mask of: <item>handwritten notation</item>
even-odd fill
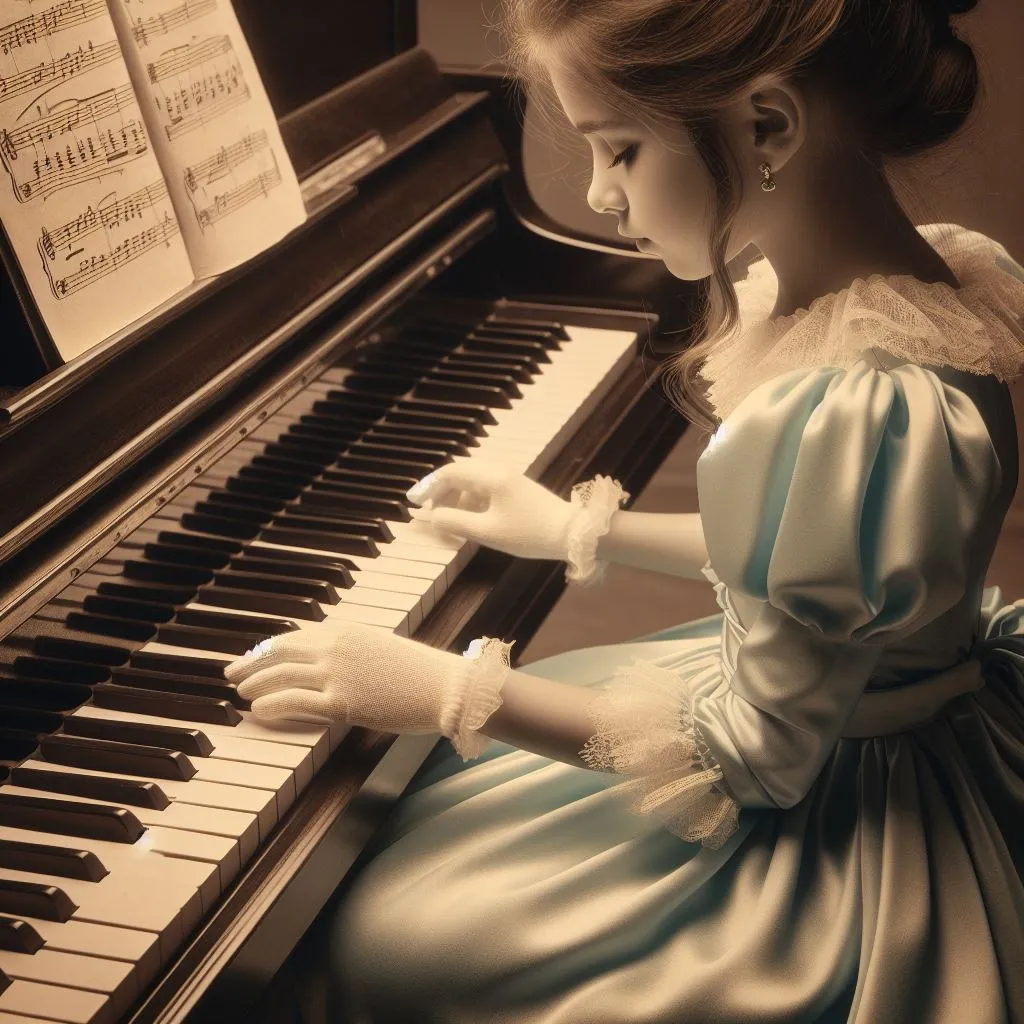
[[[148,46],[150,36],[164,35],[217,10],[217,0],[186,0],[181,5],[158,15],[137,18],[132,27],[132,34],[138,46]]]
[[[218,221],[236,212],[240,209],[261,198],[267,198],[272,190],[281,184],[282,179],[275,157],[273,168],[257,175],[228,191],[214,196],[213,204],[198,210],[197,217],[200,227],[204,232]]]
[[[27,69],[8,77],[0,76],[0,101],[26,94],[41,86],[48,86],[74,77],[85,72],[119,60],[122,54],[116,39],[96,46],[90,41],[87,46],[80,45],[76,50],[68,52],[63,56]]]
[[[35,44],[42,38],[54,35],[58,32],[83,25],[89,22],[106,16],[108,12],[106,0],[65,0],[46,9],[0,27],[0,53],[7,56],[15,49]]]
[[[67,261],[84,251],[84,243],[98,231],[108,232],[120,229],[143,216],[148,211],[170,199],[166,181],[161,180],[133,192],[118,200],[113,193],[95,206],[90,205],[73,219],[50,230],[43,228],[40,237],[39,248],[44,257],[52,262],[61,257]]]
[[[251,98],[242,68],[229,37],[223,35],[176,48],[145,67],[150,80],[157,90],[157,106],[166,120],[164,128],[169,141],[202,127]]]
[[[184,181],[189,192],[194,193],[201,187],[211,184],[227,175],[258,153],[269,148],[269,139],[265,129],[245,135],[237,142],[220,148],[216,154],[185,168]]]
[[[123,118],[123,112],[137,107],[134,91],[129,83],[82,100],[69,100],[35,120],[11,130],[0,130],[0,159],[10,178],[16,198],[23,204],[115,169],[139,157],[148,150],[148,139],[144,125],[139,118]]]
[[[166,212],[159,222],[123,238],[122,240],[80,260],[77,269],[63,276],[57,276],[54,262],[49,259],[40,240],[40,251],[53,295],[58,300],[64,299],[110,275],[125,265],[143,256],[162,245],[169,244],[171,239],[179,234],[179,225],[170,212]]]

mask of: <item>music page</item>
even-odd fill
[[[230,0],[109,0],[118,33],[139,96],[149,103],[147,117],[197,279],[230,269],[275,243],[305,220],[306,214],[295,172],[278,130],[277,121]]]
[[[151,144],[105,0],[0,0],[0,219],[57,350],[66,362],[123,328],[191,283],[194,276],[164,178]]]

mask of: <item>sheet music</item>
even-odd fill
[[[178,221],[135,96],[105,0],[0,0],[0,218],[58,352],[66,361],[117,332],[192,282],[194,277]]]
[[[139,95],[152,96],[150,126],[197,278],[227,270],[272,245],[305,220],[306,215],[297,178],[281,138],[274,113],[229,0],[109,0],[117,29]]]

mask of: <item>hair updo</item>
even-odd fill
[[[667,395],[692,424],[709,435],[718,425],[696,377],[715,344],[738,326],[738,301],[725,264],[730,232],[742,198],[740,172],[717,124],[737,95],[757,77],[773,73],[802,85],[811,84],[833,106],[853,135],[846,143],[880,172],[885,159],[912,156],[946,142],[966,123],[979,91],[979,72],[972,48],[955,35],[949,18],[976,8],[978,0],[776,0],[504,0],[502,23],[510,69],[544,114],[557,112],[538,44],[554,48],[575,74],[615,111],[645,123],[681,126],[688,131],[717,191],[709,241],[713,272],[707,280],[690,345],[661,364]]]

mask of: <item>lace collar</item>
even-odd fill
[[[792,315],[768,319],[778,297],[778,278],[764,257],[751,264],[747,278],[734,284],[740,304],[740,323],[706,359],[700,375],[709,384],[708,397],[718,417],[723,421],[754,388],[774,376],[799,367],[826,366],[850,367],[876,350],[916,363],[948,366],[1010,382],[1024,373],[1024,269],[1011,258],[1003,246],[985,235],[954,224],[919,225],[918,231],[940,254],[962,285],[958,290],[943,282],[926,283],[910,275],[873,275],[855,280],[848,288],[821,297]]]

